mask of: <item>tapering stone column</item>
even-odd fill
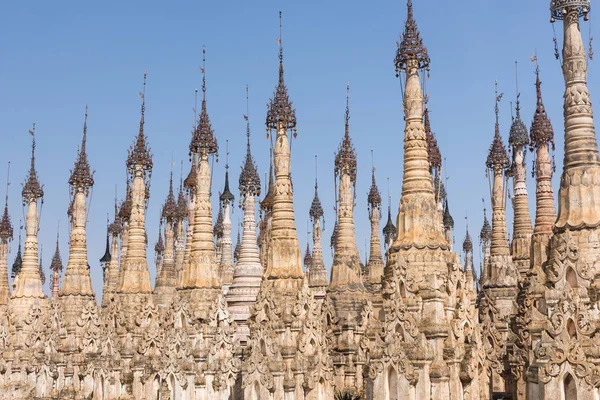
[[[86,201],[94,182],[87,157],[86,148],[87,124],[87,108],[83,131],[83,137],[81,147],[69,180],[72,199],[68,214],[71,222],[69,256],[61,288],[58,295],[65,314],[64,324],[68,331],[76,329],[76,322],[85,305],[90,301],[95,300],[95,295],[92,288],[87,253],[86,228],[87,220],[87,212]]]
[[[31,308],[35,304],[39,304],[42,308],[46,306],[45,296],[42,291],[42,285],[41,278],[38,267],[38,240],[37,236],[39,228],[38,208],[44,195],[43,187],[38,180],[37,172],[35,168],[35,124],[31,133],[32,133],[32,147],[31,164],[27,179],[23,186],[22,193],[23,203],[27,208],[25,222],[26,235],[22,262],[9,303],[17,320],[22,321],[27,317]]]
[[[556,219],[556,210],[552,182],[554,168],[550,153],[550,145],[554,151],[554,132],[550,121],[546,113],[542,98],[539,68],[536,68],[536,88],[537,104],[530,132],[531,136],[531,151],[535,151],[536,203],[536,211],[532,242],[531,259],[531,266],[539,269],[548,258],[548,247],[552,231],[552,226]]]
[[[381,218],[381,195],[377,186],[375,178],[375,169],[373,166],[372,175],[372,182],[370,190],[368,194],[368,206],[371,230],[369,260],[367,264],[368,278],[367,282],[371,291],[378,291],[381,289],[384,265],[381,249],[381,244],[379,234],[379,222]]]
[[[4,210],[2,217],[0,220],[0,316],[4,312],[8,303],[10,296],[10,290],[8,278],[8,260],[9,244],[13,239],[13,228],[8,211],[8,193],[7,193]]]
[[[229,165],[227,159],[226,163],[225,184],[224,189],[220,196],[220,200],[223,211],[223,230],[221,246],[221,254],[219,267],[221,283],[222,285],[224,294],[226,295],[233,280],[234,270],[234,265],[231,232],[231,206],[234,200],[234,197],[229,188],[229,172],[228,174]]]
[[[516,116],[513,121],[510,129],[509,142],[512,148],[512,162],[509,172],[513,179],[513,190],[514,194],[513,201],[514,214],[513,231],[511,246],[511,253],[515,266],[520,274],[520,279],[524,279],[530,268],[530,258],[532,227],[529,209],[527,188],[526,183],[525,148],[529,143],[528,131],[521,119],[520,112],[520,103],[517,95],[516,108]]]
[[[162,208],[161,218],[165,224],[165,236],[164,257],[162,267],[157,273],[156,282],[154,292],[157,296],[158,300],[158,304],[167,307],[171,304],[176,291],[177,277],[175,266],[175,231],[179,214],[178,206],[174,196],[173,185],[173,176],[171,171],[168,195]]]
[[[261,190],[260,180],[255,162],[251,153],[250,140],[250,129],[249,122],[247,118],[247,152],[239,180],[239,187],[243,210],[243,232],[238,259],[234,270],[233,281],[227,293],[226,298],[231,315],[238,326],[236,337],[240,344],[245,346],[250,334],[247,321],[259,291],[263,273],[263,268],[260,261],[256,232],[255,216],[256,208],[255,198],[260,196]]]
[[[189,173],[184,182],[184,185],[188,194],[187,211],[187,224],[185,234],[186,236],[182,270],[178,273],[177,289],[181,288],[183,284],[183,274],[186,267],[189,263],[192,245],[194,221],[195,219],[197,179],[197,164],[195,155],[191,155],[191,168]]]
[[[194,203],[195,208],[192,229],[193,229],[189,261],[184,267],[180,292],[193,306],[198,317],[207,318],[210,307],[222,292],[215,255],[214,243],[212,237],[212,208],[210,200],[211,192],[211,177],[209,159],[210,155],[218,156],[218,146],[210,122],[206,104],[206,89],[205,76],[203,76],[203,94],[202,107],[198,123],[190,144],[190,151],[193,157],[197,157],[197,166],[196,185]]]
[[[327,274],[323,258],[322,241],[322,232],[324,225],[324,214],[318,193],[318,186],[317,177],[315,177],[315,193],[309,213],[310,218],[313,225],[312,233],[313,247],[311,258],[311,266],[308,275],[308,283],[313,292],[314,298],[321,301],[325,298],[328,285]]]
[[[132,301],[127,302],[127,307],[132,307],[152,292],[146,254],[146,243],[145,212],[149,195],[149,181],[152,170],[152,156],[147,144],[147,138],[144,133],[145,113],[145,97],[142,93],[142,108],[139,132],[135,142],[130,149],[127,161],[127,168],[132,180],[131,193],[131,209],[128,226],[127,252],[121,267],[122,277],[118,291]],[[145,73],[144,75],[144,92],[145,88]]]
[[[175,263],[176,287],[178,287],[180,281],[180,277],[183,271],[185,256],[185,251],[186,245],[185,241],[186,237],[186,223],[188,212],[188,206],[186,197],[184,193],[183,182],[180,182],[180,185],[177,203],[177,218],[175,228]]]

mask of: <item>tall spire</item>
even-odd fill
[[[28,315],[31,304],[38,299],[44,297],[38,263],[38,242],[39,220],[38,209],[43,201],[44,192],[43,187],[39,182],[35,165],[35,156],[36,140],[35,123],[29,132],[32,136],[32,143],[31,164],[27,179],[23,186],[22,193],[23,203],[27,208],[25,225],[26,233],[22,264],[16,280],[16,284],[11,296],[11,301],[14,305],[19,318],[24,318]]]
[[[564,34],[562,54],[562,68],[565,81],[564,110],[565,143],[564,156],[564,166],[558,198],[558,216],[555,226],[559,231],[584,227],[595,228],[600,224],[600,159],[593,118],[593,112],[587,82],[588,68],[585,49],[580,31],[579,18],[587,19],[587,15],[590,10],[590,0],[569,1],[565,0],[551,0],[551,21],[563,19],[563,30]]]
[[[344,136],[335,157],[334,175],[336,179],[336,185],[339,185],[337,205],[337,217],[338,229],[334,245],[334,257],[331,270],[330,291],[348,290],[364,290],[361,275],[360,258],[356,240],[354,221],[354,206],[357,168],[356,153],[349,134],[349,121],[350,117],[349,106],[349,84],[347,86]]]
[[[434,193],[429,164],[430,159],[424,123],[424,100],[419,77],[419,71],[429,69],[430,60],[427,49],[423,43],[413,16],[412,1],[407,1],[408,15],[402,37],[398,44],[395,60],[395,68],[397,76],[404,72],[406,81],[404,89],[404,110],[406,123],[404,145],[404,169],[401,200],[399,210],[396,239],[391,249],[392,254],[402,248],[408,249],[412,247],[421,248],[425,246],[429,248],[448,248],[448,244],[443,235],[442,227],[439,223],[439,218],[432,218],[431,213],[439,213]]]
[[[387,178],[388,190],[388,213],[387,220],[386,224],[383,229],[382,232],[384,236],[384,246],[387,251],[395,239],[397,232],[396,228],[393,223],[391,213],[391,198],[389,186],[389,177]]]
[[[22,268],[23,261],[22,258],[22,250],[21,231],[22,227],[20,226],[19,231],[19,235],[17,253],[13,262],[11,270],[11,277],[13,280],[13,286],[16,286],[15,283]],[[21,225],[21,221],[18,223]]]
[[[226,140],[226,163],[225,182],[223,191],[220,196],[220,202],[223,209],[223,233],[221,245],[221,255],[219,268],[220,272],[220,277],[224,292],[227,293],[228,290],[233,280],[234,268],[234,262],[232,254],[231,221],[231,207],[234,200],[234,196],[231,192],[229,186],[229,166],[228,161],[229,157],[228,142]]]
[[[296,136],[296,117],[284,83],[281,26],[281,12],[280,15],[280,24],[279,79],[274,95],[269,104],[266,121],[266,127],[269,132],[275,131],[276,138],[273,151],[275,180],[275,185],[278,189],[273,192],[272,219],[267,255],[265,277],[269,280],[273,280],[278,288],[290,293],[291,284],[300,286],[303,275],[301,251],[299,247],[296,229],[293,202],[293,190],[290,171],[291,150],[289,133],[292,132],[294,137]]]
[[[212,208],[210,199],[212,188],[211,171],[209,161],[209,156],[218,157],[218,145],[209,118],[207,110],[206,89],[206,48],[203,46],[203,65],[200,69],[202,73],[202,92],[203,96],[201,110],[190,144],[190,151],[193,162],[197,160],[196,179],[196,188],[193,195],[193,220],[189,219],[188,229],[192,229],[191,245],[188,259],[184,266],[181,282],[182,294],[193,302],[194,307],[201,309],[200,313],[205,316],[210,306],[222,291],[212,235]]]
[[[146,294],[151,292],[150,278],[146,256],[146,242],[145,213],[149,198],[150,181],[153,166],[152,155],[147,144],[147,138],[144,132],[145,122],[145,104],[146,72],[144,72],[143,90],[140,94],[142,102],[139,132],[134,143],[129,151],[126,164],[131,182],[131,192],[130,215],[127,232],[127,251],[121,266],[119,287],[118,292],[124,294]]]
[[[532,265],[540,267],[547,259],[547,253],[546,249],[552,234],[552,226],[556,220],[556,212],[552,182],[552,178],[554,170],[553,160],[550,155],[550,150],[554,151],[554,132],[550,121],[546,113],[542,98],[539,69],[536,65],[536,86],[537,104],[530,131],[531,139],[530,150],[535,152],[535,164],[534,168],[536,180],[536,211],[533,235],[532,258]]]
[[[60,275],[63,269],[62,258],[61,260],[59,245],[59,231],[57,228],[57,234],[55,251],[51,263],[50,268],[52,272],[51,281],[52,294],[52,298],[56,299],[58,297],[60,281]]]
[[[327,274],[323,259],[322,242],[322,233],[325,224],[324,213],[318,193],[318,160],[315,154],[315,191],[309,212],[309,216],[313,226],[312,230],[313,248],[311,259],[311,267],[308,275],[309,285],[313,290],[313,294],[317,300],[321,300],[325,297],[326,289],[328,285]]]
[[[8,260],[9,244],[13,239],[14,232],[10,217],[8,210],[8,191],[10,183],[10,160],[8,163],[5,204],[4,211],[0,220],[0,306],[7,306],[10,294],[10,290],[8,278]]]
[[[372,162],[372,183],[367,197],[369,216],[371,224],[370,248],[369,257],[367,264],[368,276],[368,282],[372,289],[378,290],[381,286],[381,282],[383,275],[383,269],[384,265],[381,250],[381,246],[379,234],[379,222],[381,218],[381,208],[382,202],[381,195],[377,186],[375,176],[375,168],[373,150],[371,150]]]
[[[167,197],[162,207],[161,214],[161,219],[164,223],[164,235],[165,241],[162,247],[162,264],[159,271],[157,264],[157,269],[156,282],[154,291],[159,295],[159,302],[162,304],[169,304],[176,289],[177,281],[177,272],[175,268],[175,231],[179,215],[179,211],[173,188],[173,171],[171,165],[171,171],[169,181],[169,189]],[[161,232],[163,223],[159,231],[159,241],[163,242]]]
[[[88,111],[86,105],[82,142],[74,168],[69,179],[70,191],[72,197],[69,216],[71,223],[69,256],[61,288],[58,297],[65,297],[65,301],[73,315],[82,310],[75,307],[74,300],[81,307],[94,296],[88,264],[86,235],[87,213],[86,199],[94,182],[87,157],[86,148]],[[79,296],[72,300],[71,296]]]
[[[241,244],[239,238],[240,229],[238,227],[238,237],[239,251],[235,258],[236,263],[233,275],[233,280],[227,293],[227,300],[229,309],[233,318],[238,324],[237,334],[241,341],[246,341],[249,335],[247,320],[250,315],[251,308],[255,302],[259,290],[262,277],[264,271],[261,263],[257,241],[255,217],[256,207],[256,199],[261,193],[261,183],[251,151],[250,139],[249,104],[248,86],[246,84],[246,113],[244,117],[246,124],[247,151],[244,163],[241,167],[241,172],[239,178],[239,188],[243,213],[243,231]]]
[[[518,83],[518,77],[517,62],[515,62],[517,88],[516,101],[516,115],[511,125],[509,137],[509,143],[512,148],[512,161],[509,172],[513,179],[513,190],[514,194],[513,201],[514,214],[513,231],[511,246],[511,252],[513,260],[522,278],[524,278],[530,268],[530,259],[532,227],[528,201],[528,196],[526,182],[526,167],[525,163],[526,147],[529,143],[529,134],[525,125],[521,119]]]

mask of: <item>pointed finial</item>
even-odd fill
[[[483,208],[484,218],[483,226],[480,232],[480,240],[482,243],[486,243],[490,241],[491,239],[492,231],[491,226],[487,218],[485,203],[485,201],[482,197]]]
[[[24,205],[31,201],[35,201],[38,199],[42,199],[42,203],[44,194],[43,187],[40,183],[37,176],[37,172],[35,168],[35,151],[36,145],[35,136],[36,126],[33,122],[32,129],[28,131],[32,135],[31,158],[31,162],[30,169],[27,180],[23,186],[22,192],[22,196]]]
[[[257,168],[255,162],[251,153],[250,138],[249,109],[249,89],[247,84],[246,87],[246,113],[244,116],[246,123],[247,152],[244,164],[241,168],[242,170],[239,179],[239,188],[242,199],[249,195],[254,196],[260,196],[261,190],[261,184]],[[241,202],[239,207],[241,207],[243,202]]]
[[[405,28],[400,41],[397,42],[398,47],[395,59],[395,66],[396,76],[399,77],[400,72],[408,70],[409,68],[424,69],[429,70],[430,60],[427,49],[424,45],[415,20],[414,21],[412,1],[407,0],[407,19],[405,24]]]
[[[173,172],[171,167],[169,183],[169,190],[168,195],[162,208],[161,214],[161,218],[167,221],[167,223],[172,224],[176,222],[178,216],[178,212],[177,203],[174,195],[173,184]]]
[[[349,84],[347,84],[345,119],[345,133],[342,142],[339,147],[335,157],[335,164],[334,173],[336,177],[346,172],[350,177],[352,183],[356,186],[356,178],[357,168],[356,153],[349,134],[349,121],[350,117],[349,106]]]
[[[228,159],[229,154],[228,147],[228,140],[226,140],[226,162],[225,169],[226,167],[225,176],[225,182],[224,189],[221,195],[220,196],[220,200],[224,207],[224,205],[233,203],[234,199],[234,195],[231,192],[229,186],[229,181],[228,168],[229,170]]]
[[[81,147],[79,149],[78,156],[68,182],[71,188],[71,195],[75,194],[79,190],[83,191],[86,196],[89,194],[89,190],[94,184],[93,173],[91,171],[87,156],[86,148],[87,130],[88,106],[86,104]]]
[[[315,155],[315,192],[314,196],[309,213],[310,218],[313,223],[320,219],[324,216],[324,212],[318,194],[318,162],[317,155]],[[322,229],[324,229],[324,217],[323,220],[323,225]]]
[[[147,139],[144,133],[145,117],[145,96],[147,72],[144,70],[143,79],[143,91],[139,93],[142,101],[141,108],[141,113],[139,131],[134,144],[130,148],[128,154],[127,163],[126,163],[128,171],[132,176],[135,172],[136,168],[141,168],[142,171],[151,175],[153,165],[151,152],[147,144]]]
[[[383,230],[385,244],[386,248],[390,242],[394,240],[396,236],[397,230],[392,221],[391,212],[391,204],[390,183],[390,179],[391,178],[387,177],[388,197],[388,215],[387,222]]]
[[[349,104],[349,99],[350,85],[351,84],[347,83],[346,100],[345,120],[345,135],[348,136],[349,134],[349,121],[350,117]]]
[[[520,112],[520,95],[518,83],[518,63],[519,62],[515,61],[516,89],[516,115],[511,126],[509,134],[509,144],[515,148],[519,148],[524,147],[529,144],[529,134],[525,125],[521,119]]]
[[[503,95],[502,93],[498,94],[498,83],[496,80],[495,85],[495,108],[494,106],[495,114],[495,133],[492,145],[491,145],[486,162],[486,168],[492,169],[497,167],[503,169],[509,168],[510,163],[505,146],[502,142],[499,125],[499,104]]]
[[[9,213],[8,212],[8,193],[10,182],[10,161],[8,161],[7,176],[6,191],[4,212],[0,220],[0,239],[6,242],[8,241],[12,241],[14,232]]]
[[[282,35],[282,11],[279,11],[279,27],[280,29],[278,42],[279,44],[279,57],[280,63],[283,63],[283,54]]]
[[[371,219],[372,215],[374,209],[381,209],[381,205],[382,203],[381,199],[381,195],[377,186],[375,176],[374,152],[371,148],[372,168],[372,182],[368,196],[368,206],[369,216]],[[381,218],[381,215],[378,217]]]
[[[536,61],[536,67],[535,71],[536,75],[536,94],[537,100],[536,109],[530,131],[530,150],[532,151],[539,146],[544,146],[550,143],[553,151],[555,147],[553,127],[547,115],[542,98],[540,74],[539,67]]]
[[[192,136],[192,139],[189,147],[190,151],[190,154],[199,154],[203,153],[216,156],[218,162],[218,144],[212,128],[207,110],[206,91],[206,75],[205,71],[206,57],[206,48],[204,45],[202,49],[203,59],[203,67],[199,68],[202,73],[202,85],[203,97],[200,115]]]
[[[51,262],[50,269],[53,271],[62,271],[63,267],[61,257],[60,255],[59,242],[60,221],[58,221],[58,224],[56,242],[55,252],[54,254]]]

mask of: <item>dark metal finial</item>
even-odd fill
[[[202,83],[203,101],[207,100],[206,99],[206,76],[205,72],[206,56],[206,48],[204,45],[202,49],[203,59],[203,65],[201,69],[202,75]]]
[[[542,98],[540,74],[539,73],[539,67],[536,62],[536,94],[537,100],[536,109],[530,131],[530,150],[532,151],[539,146],[544,146],[550,143],[553,151],[555,146],[554,141],[554,134],[552,125],[547,115]]]
[[[339,176],[342,172],[349,174],[350,178],[354,185],[356,184],[357,163],[356,158],[356,153],[349,134],[349,120],[350,116],[349,107],[349,84],[347,84],[346,108],[345,115],[345,131],[344,136],[335,157],[335,165],[334,172],[335,176]]]
[[[388,188],[388,215],[387,222],[383,230],[385,244],[386,248],[390,242],[396,238],[397,230],[392,221],[391,212],[391,204],[390,183],[390,179],[388,176],[387,180]]]
[[[552,24],[556,20],[562,20],[566,18],[567,14],[571,11],[576,11],[578,18],[583,17],[587,21],[589,17],[588,14],[591,8],[590,0],[551,0],[550,9],[551,13],[551,17],[550,21]]]
[[[3,214],[0,220],[0,238],[4,241],[12,241],[14,232],[9,213],[8,212],[8,191],[10,183],[10,161],[8,161],[7,182],[6,186],[6,190],[5,205]]]
[[[29,132],[32,136],[31,157],[31,164],[30,169],[27,180],[23,186],[22,192],[22,196],[24,205],[31,201],[35,201],[38,199],[43,199],[44,192],[43,189],[43,185],[41,185],[38,179],[37,174],[35,167],[35,147],[36,149],[35,132],[36,130],[35,123],[33,123],[32,128]]]
[[[498,94],[498,83],[496,80],[495,85],[495,133],[492,145],[491,144],[486,163],[486,167],[491,169],[496,168],[507,169],[510,164],[508,157],[507,151],[503,143],[500,135],[499,120],[499,104],[503,95],[502,93]]]
[[[372,217],[373,210],[376,209],[380,210],[382,202],[380,193],[376,183],[375,175],[374,152],[371,148],[372,168],[372,184],[369,191],[368,196],[368,205],[369,217]],[[381,213],[378,218],[381,219]]]
[[[261,187],[259,175],[253,157],[251,153],[250,138],[249,109],[249,89],[247,84],[246,87],[246,113],[244,116],[246,123],[247,151],[245,161],[241,168],[242,170],[239,179],[239,188],[242,199],[243,199],[247,196],[259,196],[261,192]],[[240,204],[240,207],[242,207],[243,200]]]
[[[405,71],[411,67],[429,70],[430,60],[427,49],[424,45],[414,18],[413,13],[412,0],[407,0],[407,19],[405,24],[405,28],[400,41],[396,42],[398,47],[395,59],[395,69],[397,78],[401,71]]]
[[[279,57],[280,63],[283,63],[283,54],[282,35],[282,11],[279,11],[279,24],[280,30],[278,42],[279,44]]]
[[[309,213],[310,218],[313,223],[318,219],[322,218],[324,216],[324,212],[318,194],[318,162],[317,155],[315,155],[315,192],[314,196]],[[323,226],[324,224],[324,217],[323,219]]]
[[[215,155],[218,162],[218,144],[213,131],[207,111],[206,92],[206,76],[205,72],[206,52],[206,48],[204,45],[202,49],[203,57],[203,67],[199,68],[202,73],[202,85],[203,97],[200,115],[193,133],[191,142],[189,147],[190,151],[190,155],[204,153],[207,155]]]
[[[79,149],[78,156],[68,182],[71,188],[71,195],[75,194],[79,190],[83,191],[86,196],[89,194],[89,189],[94,185],[93,172],[92,172],[88,161],[86,149],[87,131],[88,105],[86,104],[81,147]]]
[[[142,101],[141,110],[141,116],[140,120],[139,131],[134,144],[130,147],[126,165],[129,173],[133,176],[135,173],[136,167],[140,166],[144,174],[151,174],[153,165],[152,156],[150,149],[147,144],[147,139],[144,133],[145,115],[145,96],[147,72],[144,70],[143,81],[143,91],[139,93]],[[146,189],[146,195],[149,195],[148,184],[149,186],[149,176],[147,176]]]

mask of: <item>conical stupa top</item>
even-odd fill
[[[335,167],[334,172],[336,176],[340,176],[342,172],[347,174],[350,176],[351,182],[356,183],[357,164],[356,157],[356,153],[349,134],[349,121],[350,117],[349,112],[349,85],[347,85],[347,93],[345,117],[345,133],[342,142],[339,147],[335,157]]]
[[[188,206],[186,197],[184,191],[183,187],[183,183],[181,182],[180,184],[177,202],[177,216],[178,220],[182,221],[186,219],[188,215]]]
[[[150,149],[147,144],[147,138],[144,133],[145,115],[145,99],[146,77],[146,72],[144,72],[143,92],[139,93],[142,99],[141,112],[141,116],[138,134],[134,143],[129,150],[126,164],[129,172],[133,174],[136,166],[141,166],[144,171],[151,173],[153,165],[152,156]]]
[[[106,265],[107,264],[111,262],[112,257],[110,253],[110,252],[109,231],[107,229],[106,240],[106,245],[105,252],[101,259],[99,260],[100,262],[101,263]]]
[[[542,98],[541,85],[539,74],[539,68],[536,68],[536,86],[537,102],[536,109],[530,131],[531,139],[530,145],[532,149],[550,143],[554,150],[554,134],[552,125],[546,113]]]
[[[250,138],[250,127],[248,114],[244,116],[247,123],[246,131],[247,141],[247,152],[244,164],[241,168],[241,171],[239,179],[239,189],[242,197],[249,196],[260,196],[261,192],[261,184],[259,174],[258,175],[256,164],[251,153]]]
[[[26,203],[27,202],[34,201],[41,198],[43,199],[44,194],[43,187],[39,182],[35,166],[35,149],[36,145],[35,136],[35,124],[34,122],[32,130],[29,131],[32,136],[32,145],[31,164],[27,179],[23,186],[22,193],[23,202]]]
[[[391,206],[388,205],[388,215],[387,222],[382,231],[384,235],[385,243],[388,243],[396,237],[397,230],[394,224],[393,223],[391,215]]]
[[[467,228],[466,236],[463,242],[463,251],[467,252],[471,252],[473,249],[473,244],[469,233]]]
[[[126,193],[126,197],[124,201],[122,201],[120,207],[118,215],[121,221],[128,221],[131,215],[132,207],[132,191],[130,182],[128,179],[127,184]]]
[[[492,237],[492,229],[486,214],[486,210],[484,207],[484,220],[482,228],[480,232],[480,240],[483,241],[490,241]]]
[[[168,195],[163,205],[161,213],[161,217],[169,223],[174,222],[178,216],[178,212],[177,203],[175,199],[173,188],[173,175],[172,170],[170,176],[169,190]]]
[[[516,108],[516,115],[514,119],[511,126],[509,136],[509,144],[514,147],[523,147],[529,144],[529,136],[528,131],[525,125],[521,119],[520,112],[520,108],[519,95],[517,95]]]
[[[223,192],[220,194],[219,198],[220,200],[223,205],[227,204],[231,204],[234,200],[234,195],[231,193],[229,185],[229,176],[228,172],[229,166],[227,161],[226,163],[225,182]],[[227,155],[228,157],[228,152]]]
[[[218,214],[217,219],[213,228],[213,235],[217,237],[221,237],[223,234],[223,228],[224,230],[223,223],[223,218],[224,220],[223,212],[223,208],[219,206],[219,210]]]
[[[110,234],[117,235],[121,233],[122,228],[122,224],[121,219],[119,216],[119,211],[116,198],[115,197],[114,214],[114,219],[112,223],[108,226],[108,231]]]
[[[23,261],[22,258],[21,233],[19,233],[19,241],[17,253],[14,260],[11,271],[11,278],[14,279],[20,272],[22,268]]]
[[[51,262],[50,268],[52,271],[56,271],[58,272],[63,270],[63,266],[62,261],[60,254],[59,243],[59,236],[57,232],[56,248]]]
[[[425,129],[427,146],[428,154],[428,158],[430,169],[440,169],[442,164],[442,160],[441,153],[438,146],[437,140],[431,130],[428,108],[429,107],[425,107],[424,114],[424,125]]]
[[[454,222],[453,218],[450,213],[447,199],[446,198],[445,202],[443,220],[444,227],[447,229],[453,229],[454,227]]]
[[[502,97],[502,94],[498,95],[497,86],[496,82],[496,97],[495,112],[496,116],[495,129],[495,133],[492,145],[491,144],[486,163],[487,168],[493,168],[498,167],[505,169],[509,167],[510,163],[508,156],[507,151],[503,143],[500,135],[499,120],[499,103]]]
[[[154,249],[157,254],[161,254],[164,252],[165,248],[162,236],[162,224],[161,222],[159,230],[159,234],[158,239],[155,245]]]
[[[375,166],[372,169],[372,183],[368,195],[368,205],[371,210],[376,208],[380,210],[382,202],[381,195],[377,186],[375,176]]]
[[[218,144],[212,128],[207,110],[206,93],[205,55],[207,50],[203,47],[203,67],[200,69],[203,75],[202,82],[202,88],[203,96],[200,115],[195,129],[192,138],[189,148],[191,153],[198,154],[205,150],[209,154],[213,154],[218,156]]]
[[[398,48],[395,61],[397,75],[401,71],[406,70],[408,60],[416,60],[418,63],[417,69],[429,68],[430,60],[427,49],[424,45],[413,16],[412,0],[407,1],[408,14],[404,31],[402,35],[402,39],[398,44]]]
[[[86,150],[87,128],[87,121],[88,113],[86,104],[86,109],[83,130],[83,134],[81,146],[79,150],[78,156],[68,182],[71,187],[72,194],[81,189],[87,196],[87,194],[94,183],[93,174],[91,171]]]
[[[296,129],[296,121],[295,110],[289,97],[284,81],[283,56],[282,33],[282,14],[280,10],[279,14],[280,22],[280,36],[278,40],[280,46],[279,53],[279,75],[278,84],[275,90],[273,98],[269,100],[266,122],[267,129],[278,129],[280,124],[285,129]]]
[[[12,240],[14,232],[9,213],[8,212],[8,194],[6,197],[4,211],[1,219],[0,220],[0,239],[7,241]]]
[[[307,243],[306,249],[303,261],[304,263],[305,268],[309,269],[312,263],[312,256],[310,250],[309,244]]]
[[[314,196],[309,213],[312,222],[323,217],[324,213],[318,194],[318,182],[316,176],[315,178],[315,192]]]

